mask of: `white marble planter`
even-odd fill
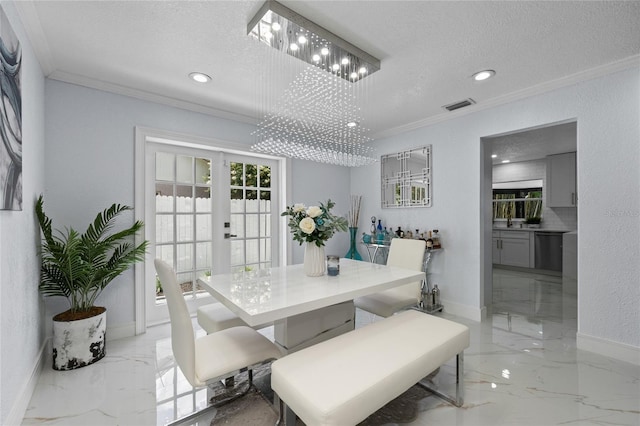
[[[88,318],[71,321],[63,321],[57,320],[54,316],[53,327],[53,369],[58,370],[70,370],[83,367],[96,362],[105,356],[106,310],[103,310],[100,314]]]

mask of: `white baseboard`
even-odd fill
[[[592,352],[636,365],[640,366],[640,348],[633,346],[593,336],[586,335],[581,333],[577,333],[576,340],[577,348],[583,350]]]
[[[107,325],[106,334],[106,342],[119,339],[127,337],[132,337],[136,335],[135,322],[127,323],[109,327]]]
[[[473,307],[467,305],[457,304],[443,299],[442,302],[445,312],[458,316],[470,319],[474,321],[481,322],[483,318],[486,318],[486,308],[484,307],[481,308]]]
[[[4,425],[21,425],[30,401],[38,382],[39,377],[48,358],[48,354],[47,350],[50,346],[50,338],[46,338],[43,342],[40,348],[39,353],[30,375],[17,394],[17,397],[5,421]]]

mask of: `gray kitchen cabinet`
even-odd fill
[[[530,264],[531,253],[530,242],[531,232],[525,231],[510,231],[512,230],[498,231],[494,230],[492,239],[493,245],[492,253],[493,263],[499,265],[523,267],[529,268],[533,266]]]
[[[576,207],[577,203],[576,180],[576,152],[567,153],[547,156],[546,179],[546,203],[547,207]]]

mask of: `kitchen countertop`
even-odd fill
[[[515,226],[510,228],[504,227],[493,227],[492,229],[495,231],[517,231],[540,232],[557,232],[561,233],[572,232],[576,232],[570,230],[564,229],[542,228],[532,228]]]

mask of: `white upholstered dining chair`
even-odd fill
[[[396,288],[373,294],[356,298],[354,301],[355,306],[361,309],[383,317],[389,317],[398,311],[418,304],[421,299],[421,290],[422,281],[417,281]],[[394,238],[391,242],[387,259],[387,265],[422,271],[426,244],[425,240],[404,239]]]
[[[240,372],[248,371],[249,386],[243,393],[234,395],[230,398],[209,406],[203,410],[177,420],[171,424],[180,424],[201,415],[208,410],[243,395],[252,385],[252,368],[281,357],[282,353],[271,341],[250,327],[244,326],[234,327],[196,338],[186,303],[177,282],[175,273],[169,265],[160,259],[156,259],[154,264],[164,291],[170,316],[172,348],[175,360],[185,377],[193,387],[202,387],[216,383],[225,378]]]

